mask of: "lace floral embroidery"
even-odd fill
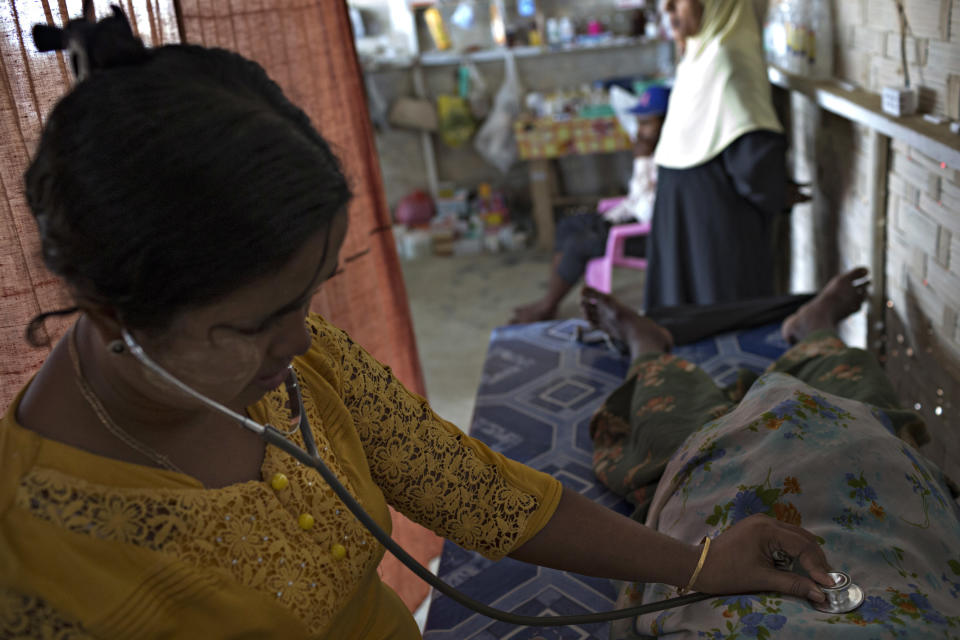
[[[221,572],[243,585],[265,592],[300,618],[314,634],[323,632],[362,578],[380,560],[382,549],[354,518],[317,473],[290,460],[285,454],[270,448],[261,469],[267,482],[275,472],[282,472],[290,479],[287,487],[277,492],[266,482],[249,482],[215,490],[187,490],[129,489],[94,485],[51,469],[35,469],[22,479],[17,495],[17,505],[68,530],[119,543],[133,544],[172,556],[196,568]],[[340,480],[355,494],[327,440],[309,391],[304,389],[304,402],[322,456]],[[307,532],[300,527],[298,517],[306,512],[314,518],[314,526]],[[338,561],[330,552],[333,544],[342,544],[348,553]],[[276,397],[267,404],[271,411],[283,406],[284,397]],[[282,421],[285,416],[272,414],[270,419]]]
[[[329,335],[340,349],[344,397],[367,455],[372,476],[391,504],[413,520],[462,546],[495,559],[505,556],[514,548],[530,518],[541,505],[539,497],[507,481],[497,466],[480,459],[466,441],[466,435],[447,429],[424,401],[405,390],[388,369],[382,367],[343,333]]]
[[[16,497],[17,506],[66,530],[121,544],[132,544],[166,555],[202,571],[213,571],[273,598],[301,619],[313,634],[322,634],[353,594],[364,576],[374,570],[384,551],[314,471],[295,463],[284,453],[269,447],[262,468],[263,479],[214,490],[131,488],[97,485],[49,468],[34,468],[20,480]],[[308,324],[315,337],[309,364],[339,390],[340,399],[305,384],[303,390],[304,404],[321,456],[353,495],[359,493],[343,470],[348,465],[363,467],[363,461],[339,460],[336,445],[328,439],[320,404],[350,439],[353,418],[374,481],[393,504],[413,519],[465,546],[497,558],[511,551],[541,502],[538,496],[508,482],[497,466],[482,461],[459,432],[445,428],[424,402],[402,388],[387,368],[382,367],[340,331],[312,318]],[[285,395],[278,391],[265,398],[268,418],[274,425],[286,425]],[[288,476],[287,487],[273,490],[269,482],[277,471]],[[302,514],[311,514],[314,525],[307,531],[297,521]],[[332,545],[343,545],[347,556],[337,561]],[[291,438],[303,446],[298,433]],[[367,506],[386,509],[381,503]]]
[[[22,595],[6,590],[0,589],[0,637],[9,640],[85,640],[92,637],[78,623],[66,618],[42,599]]]

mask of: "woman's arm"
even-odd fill
[[[515,559],[553,568],[594,576],[625,580],[663,583],[683,587],[687,586],[700,558],[702,547],[685,543],[642,525],[565,488],[561,500],[552,518],[531,540],[509,555]],[[776,591],[821,602],[825,599],[814,581],[831,586],[826,559],[812,533],[765,516],[753,516],[738,523],[712,541],[703,568],[693,588],[706,593],[739,593],[761,591]],[[780,549],[796,560],[815,580],[794,573],[775,569],[772,554]]]
[[[786,137],[781,133],[765,130],[750,131],[739,137],[721,152],[721,160],[734,188],[739,195],[761,211],[771,216],[777,216],[785,210],[787,200]]]
[[[339,374],[339,395],[352,419],[359,457],[351,463],[359,466],[365,462],[371,478],[380,490],[387,503],[415,522],[467,549],[479,552],[489,559],[499,560],[541,530],[555,511],[562,494],[562,485],[555,478],[509,459],[469,436],[434,413],[425,399],[410,392],[382,365],[339,329],[317,318],[314,324]]]

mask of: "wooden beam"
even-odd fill
[[[871,271],[872,287],[867,314],[867,348],[878,357],[884,353],[884,346],[886,302],[888,298],[887,285],[887,267],[889,218],[887,214],[887,196],[889,188],[889,172],[890,138],[875,130],[871,132],[869,143],[870,155],[869,187],[872,228],[872,236]]]
[[[776,86],[804,94],[825,110],[868,127],[889,138],[900,140],[935,160],[955,169],[960,169],[960,135],[950,132],[947,124],[934,124],[925,120],[920,114],[898,118],[882,112],[880,95],[857,88],[847,89],[832,81],[819,81],[789,73],[770,65],[768,72],[770,82]]]

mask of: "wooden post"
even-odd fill
[[[890,137],[871,129],[870,140],[871,168],[869,186],[872,227],[872,256],[870,268],[871,272],[872,287],[867,316],[867,341],[868,349],[879,358],[883,353],[885,345],[883,338],[886,330],[885,323],[887,292],[887,263],[889,222],[887,212],[887,199],[889,176]]]
[[[428,187],[431,195],[435,200],[438,196],[439,188],[439,180],[432,135],[429,131],[423,130],[420,133],[421,143],[424,159],[424,167],[427,179]],[[427,94],[425,81],[421,65],[419,59],[414,65],[412,72],[415,96],[422,99],[427,99]]]
[[[793,213],[792,209],[775,217],[771,232],[774,255],[774,290],[776,295],[788,295],[791,291],[791,285],[793,261],[792,238]],[[788,141],[792,145],[791,137],[792,125],[791,95],[789,91],[775,85],[771,85],[771,94],[774,107]],[[795,174],[793,166],[787,166],[788,177],[792,179]]]
[[[552,160],[545,158],[536,158],[528,160],[530,189],[537,240],[536,244],[537,248],[553,252],[554,245],[555,227],[553,205],[554,187]]]

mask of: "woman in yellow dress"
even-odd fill
[[[283,382],[291,364],[301,384],[304,408],[321,457],[377,522],[389,530],[388,503],[439,534],[491,558],[512,558],[597,576],[669,583],[715,594],[771,589],[822,601],[817,584],[829,584],[827,561],[810,533],[767,517],[750,518],[703,547],[657,533],[565,489],[556,479],[502,457],[435,415],[425,400],[408,391],[344,332],[306,311],[313,292],[334,274],[346,229],[349,188],[335,156],[306,118],[256,64],[228,51],[189,46],[144,49],[117,8],[105,21],[34,31],[40,49],[69,48],[80,80],[51,113],[25,180],[46,263],[69,286],[80,317],[0,421],[0,637],[148,637],[419,638],[412,616],[375,572],[384,551],[315,472],[178,390],[143,366],[121,339],[126,329],[154,360],[199,392],[262,424],[288,424]],[[814,579],[776,571],[771,554],[778,549],[798,558]]]

